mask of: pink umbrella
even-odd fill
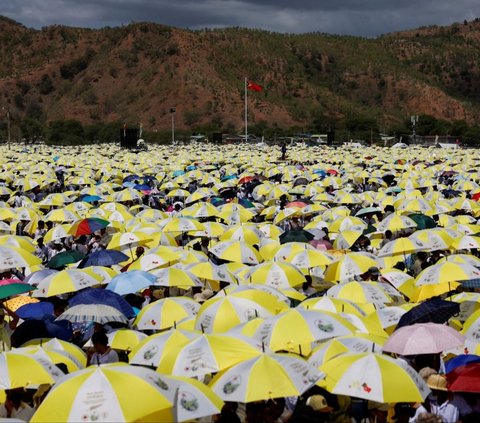
[[[332,244],[328,241],[324,240],[313,240],[308,242],[315,248],[319,250],[324,251],[329,250],[333,248]]]
[[[394,332],[382,348],[385,352],[391,352],[403,355],[434,354],[463,345],[465,341],[465,337],[454,329],[443,324],[427,323],[421,323],[402,327]]]

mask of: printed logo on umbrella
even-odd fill
[[[332,323],[321,320],[317,320],[316,319],[315,324],[321,331],[329,333],[334,331],[334,327]]]
[[[186,410],[192,412],[198,410],[199,406],[199,405],[198,401],[196,397],[190,393],[181,391],[179,394],[181,407]]]
[[[237,390],[241,383],[242,379],[240,375],[234,375],[236,376],[232,376],[224,385],[223,388],[223,392],[228,395],[233,393]]]

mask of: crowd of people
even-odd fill
[[[319,379],[297,396],[272,397],[250,402],[228,401],[216,415],[203,416],[200,421],[235,422],[343,422],[360,423],[403,422],[475,422],[480,420],[480,382],[474,392],[451,391],[446,364],[464,353],[480,352],[480,342],[469,329],[480,324],[479,278],[473,271],[480,269],[479,174],[476,170],[477,153],[464,150],[451,153],[425,149],[338,149],[299,146],[279,152],[278,148],[244,146],[160,147],[136,154],[109,147],[95,147],[92,151],[43,147],[2,151],[0,162],[0,247],[37,259],[30,265],[9,267],[5,258],[0,265],[0,293],[3,281],[30,284],[30,291],[3,297],[0,313],[0,349],[5,352],[20,349],[39,338],[58,338],[83,348],[89,366],[130,361],[132,352],[111,346],[108,335],[120,330],[135,330],[149,336],[178,329],[175,322],[159,329],[142,329],[138,321],[147,308],[164,299],[187,298],[198,305],[181,328],[198,337],[205,328],[200,314],[229,290],[243,286],[284,302],[274,315],[325,299],[333,299],[327,309],[319,303],[312,308],[341,315],[373,348],[380,338],[383,345],[394,332],[402,315],[421,303],[436,300],[457,304],[467,295],[470,308],[459,317],[457,313],[431,322],[446,324],[465,335],[465,343],[447,351],[426,354],[404,355],[373,351],[403,362],[430,391],[421,401],[376,401],[337,392]],[[121,274],[149,273],[150,282],[120,295],[135,313],[121,322],[73,321],[63,318],[82,289],[112,290],[110,283]],[[42,385],[36,390],[28,386],[6,389],[0,417],[29,421],[52,387]],[[95,278],[82,287],[61,288],[53,295],[45,294],[42,283],[73,269]],[[436,266],[449,260],[468,274],[424,282],[422,278]],[[239,312],[239,322],[224,321],[220,333],[237,334],[253,320],[262,322],[271,316]],[[275,349],[311,361],[312,354],[337,337],[315,339],[307,353],[286,347]],[[194,281],[190,284],[160,282],[160,269],[179,269]],[[339,293],[342,286],[355,283],[376,292],[372,297]],[[107,257],[114,250],[124,255],[122,259],[90,265],[88,259],[103,252]],[[395,313],[393,320],[366,324],[367,318],[382,311]],[[26,315],[26,310],[43,303],[52,305],[44,314]],[[214,276],[194,272],[199,262],[210,265]],[[258,280],[254,273],[269,264],[279,266]],[[354,352],[345,346],[329,359]],[[208,384],[215,375],[207,374],[198,378]],[[62,362],[54,362],[64,374],[70,372]]]

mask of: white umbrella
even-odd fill
[[[128,321],[126,317],[120,311],[113,307],[101,304],[79,304],[68,309],[55,320],[68,320],[74,323],[87,322],[94,322],[102,324],[110,322],[114,322],[127,323]]]

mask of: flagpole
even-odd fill
[[[245,142],[247,142],[248,138],[248,111],[247,92],[247,79],[245,76],[244,81],[244,89],[245,93],[244,96],[245,102],[244,109],[245,117],[244,115],[245,121]]]

